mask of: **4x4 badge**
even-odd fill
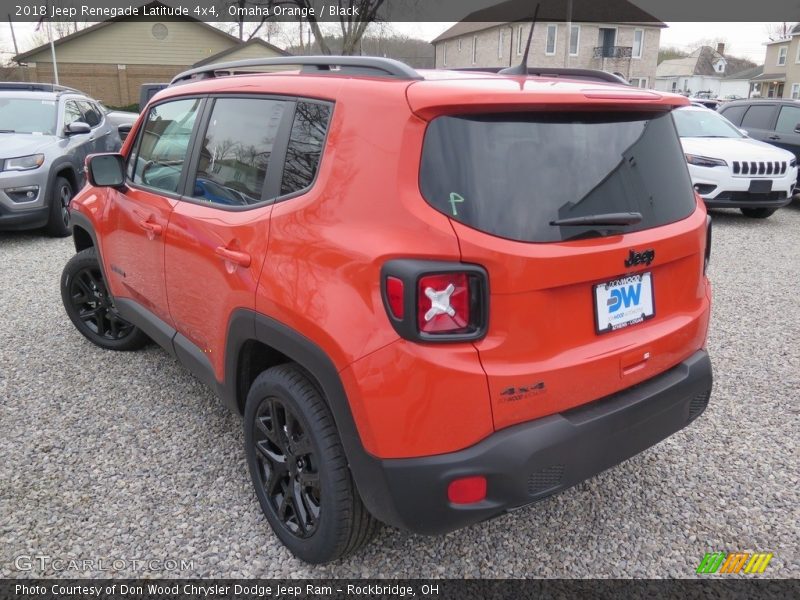
[[[624,263],[626,267],[630,267],[641,264],[644,264],[649,266],[655,257],[655,251],[652,249],[648,249],[641,252],[637,252],[634,250],[630,250],[628,258],[626,259]]]

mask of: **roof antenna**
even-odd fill
[[[537,2],[533,17],[526,47],[520,64],[500,70],[498,74],[513,75],[528,75],[528,57],[531,44],[534,27],[536,23],[540,4]]]

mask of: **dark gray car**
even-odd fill
[[[119,151],[121,143],[117,129],[98,102],[75,90],[55,86],[7,83],[3,81],[0,85],[0,230],[32,229],[42,227],[52,236],[67,236],[71,230],[67,207],[71,198],[84,183],[84,160],[88,154]]]
[[[789,150],[800,160],[800,101],[788,99],[768,98],[733,101],[725,104],[717,111],[738,127],[747,131],[749,137]]]

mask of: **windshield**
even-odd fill
[[[707,137],[730,138],[741,138],[745,136],[724,117],[712,111],[698,110],[685,110],[679,109],[673,113],[679,137]]]
[[[0,101],[0,130],[18,133],[29,133],[49,135],[55,135],[57,113],[55,100],[49,100],[22,98],[12,98],[2,97]]]
[[[420,189],[426,200],[437,210],[473,228],[507,239],[531,242],[550,242],[642,230],[680,220],[691,214],[696,205],[684,156],[669,113],[567,112],[438,117],[432,121],[426,132],[420,174]],[[580,217],[629,212],[641,213],[641,222],[615,225],[561,226],[551,222]]]

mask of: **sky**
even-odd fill
[[[667,23],[668,27],[662,31],[661,46],[674,46],[687,51],[695,50],[697,41],[723,38],[726,42],[726,54],[748,58],[759,64],[763,63],[765,48],[764,43],[768,40],[766,28],[768,23],[742,23],[738,22],[700,23],[681,22],[679,23]],[[392,23],[393,28],[403,34],[415,37],[420,37],[429,41],[454,24],[452,23]],[[13,46],[8,22],[0,22],[0,59],[4,62],[13,55]],[[31,48],[31,38],[35,24],[31,23],[15,23],[14,27],[20,51]]]

